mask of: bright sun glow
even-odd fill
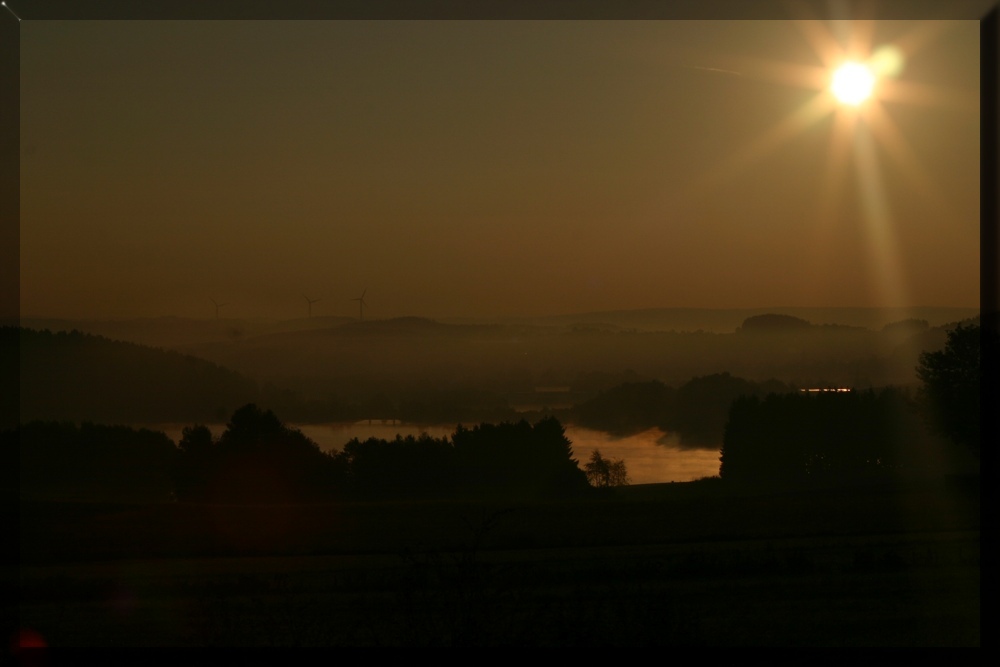
[[[763,79],[814,90],[818,93],[741,146],[734,147],[731,153],[697,178],[683,183],[680,190],[673,192],[674,201],[686,206],[720,194],[723,182],[751,169],[768,155],[828,117],[833,116],[825,174],[816,208],[816,229],[824,236],[840,217],[841,200],[845,199],[844,180],[851,155],[856,159],[860,201],[872,252],[872,269],[883,303],[907,303],[907,298],[889,201],[881,182],[882,167],[875,146],[880,145],[920,195],[944,217],[953,215],[952,208],[884,107],[886,103],[942,106],[965,112],[973,120],[978,119],[979,99],[963,91],[924,86],[914,81],[898,80],[907,60],[949,27],[950,22],[919,22],[915,29],[899,35],[893,44],[873,45],[873,22],[852,22],[849,43],[842,43],[822,21],[801,21],[794,23],[810,43],[821,66],[805,66],[794,63],[746,57],[722,58],[711,61],[714,66],[695,69]],[[816,248],[817,276],[824,276],[837,272],[819,243]]]
[[[831,88],[838,100],[845,104],[857,106],[871,95],[876,78],[867,66],[854,62],[848,62],[839,67],[834,73]]]

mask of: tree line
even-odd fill
[[[621,435],[627,435],[655,427],[679,434],[681,443],[688,446],[717,446],[722,440],[730,405],[740,396],[764,396],[770,393],[788,393],[796,390],[791,386],[774,380],[759,383],[733,376],[727,372],[693,378],[678,388],[656,381],[626,383],[603,392],[594,398],[577,405],[572,412],[572,420],[579,425]]]
[[[560,421],[554,418],[457,428],[450,438],[418,437],[352,440],[340,451],[324,452],[300,432],[283,424],[272,411],[248,404],[234,412],[225,430],[217,440],[205,425],[186,428],[178,447],[164,433],[118,426],[34,421],[0,433],[0,454],[5,471],[20,471],[20,480],[5,482],[23,498],[165,500],[171,498],[201,502],[297,502],[336,499],[391,499],[496,496],[527,498],[582,492],[594,486],[613,486],[628,478],[623,463],[594,454],[581,471]],[[663,403],[701,405],[702,415],[715,415],[728,392],[739,394],[726,406],[719,472],[722,480],[773,483],[872,478],[911,468],[934,458],[927,425],[979,457],[980,449],[981,338],[985,337],[996,350],[996,336],[972,325],[953,328],[943,349],[922,355],[916,374],[923,384],[915,396],[899,388],[813,395],[774,391],[761,396],[762,387],[724,374],[695,379],[675,392],[660,384],[628,385],[602,395],[608,407],[619,403],[634,409],[622,423],[628,425],[664,418]],[[663,424],[683,427],[685,416],[668,414]]]
[[[725,480],[758,482],[776,484],[808,480],[844,480],[864,478],[900,470],[915,462],[913,456],[921,435],[919,417],[912,408],[912,400],[906,392],[896,388],[858,392],[807,394],[772,394],[762,398],[755,396],[740,397],[732,404],[720,454],[720,477]]]
[[[10,470],[20,470],[19,492],[24,499],[164,501],[171,500],[217,503],[290,503],[341,500],[395,500],[498,497],[532,499],[585,493],[591,488],[585,473],[579,468],[561,423],[553,417],[531,424],[526,421],[458,427],[451,437],[410,436],[388,441],[381,439],[351,440],[339,451],[324,452],[301,432],[284,424],[273,412],[249,403],[235,411],[218,439],[203,424],[186,427],[177,446],[166,435],[145,429],[64,422],[32,422],[0,434],[0,446]]]
[[[236,412],[221,437],[213,442],[207,428],[200,426],[184,430],[176,468],[178,499],[201,501],[226,499],[268,501],[292,495],[304,500],[335,499],[386,500],[497,496],[531,498],[585,491],[590,486],[573,456],[572,446],[558,420],[549,417],[531,425],[527,421],[478,424],[470,429],[459,425],[451,437],[409,436],[387,440],[376,438],[349,440],[341,450],[326,453],[298,431],[284,426],[273,413],[249,404]]]
[[[915,393],[896,387],[842,393],[745,395],[737,398],[729,409],[720,456],[720,477],[724,480],[771,484],[870,479],[909,469],[933,469],[962,451],[978,464],[981,453],[981,390],[983,375],[982,348],[998,349],[997,334],[976,323],[963,323],[950,330],[943,349],[922,353],[915,371],[921,385]]]

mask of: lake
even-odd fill
[[[681,447],[676,435],[655,428],[625,437],[617,437],[603,432],[565,424],[565,433],[573,445],[574,456],[582,467],[589,459],[593,450],[598,449],[605,458],[624,459],[632,484],[691,481],[704,477],[717,475],[719,470],[719,449],[694,449]],[[288,425],[300,430],[325,451],[340,449],[352,438],[363,440],[372,437],[391,440],[398,434],[419,436],[422,432],[436,438],[449,436],[456,430],[454,425],[423,425],[374,420],[370,422]],[[148,426],[165,433],[176,442],[180,441],[182,429],[187,425],[171,424]],[[206,424],[216,438],[225,430],[225,424]]]

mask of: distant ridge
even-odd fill
[[[337,328],[338,333],[407,334],[427,334],[472,333],[497,329],[497,325],[483,324],[472,324],[446,323],[428,318],[413,316],[406,316],[397,318],[383,319],[349,323]]]
[[[257,400],[259,394],[256,382],[244,375],[206,360],[179,353],[75,331],[54,333],[23,328],[0,327],[0,352],[3,367],[19,366],[19,413],[14,421],[51,420],[90,421],[108,423],[147,423],[218,420],[240,405]],[[12,417],[5,408],[4,420],[9,428]]]
[[[734,333],[748,318],[769,314],[795,317],[816,325],[832,324],[881,330],[885,325],[909,319],[926,320],[931,328],[974,318],[980,314],[977,308],[926,307],[904,308],[832,308],[776,307],[744,309],[661,308],[588,312],[534,317],[447,317],[431,318],[415,316],[359,321],[355,317],[321,316],[285,320],[210,318],[197,319],[171,316],[108,320],[29,318],[0,321],[0,325],[52,331],[79,331],[118,340],[165,348],[176,349],[209,343],[225,344],[273,334],[342,329],[341,334],[381,333],[469,331],[473,329],[447,329],[460,326],[484,327],[482,331],[495,330],[498,326],[531,328],[556,327],[570,330],[664,332],[685,332]]]
[[[924,319],[933,327],[967,319],[979,315],[979,308],[927,307],[901,308],[865,308],[764,307],[743,309],[661,308],[589,312],[549,316],[497,318],[493,320],[470,318],[441,318],[447,322],[479,322],[488,321],[546,326],[603,325],[610,328],[645,331],[676,331],[680,332],[701,331],[720,333],[733,333],[747,318],[768,314],[785,315],[798,318],[817,325],[832,324],[861,327],[878,330],[887,324],[907,319]]]
[[[48,330],[54,332],[74,330],[111,339],[162,348],[177,348],[190,345],[214,342],[230,342],[270,333],[328,328],[354,321],[351,317],[319,316],[286,320],[213,318],[186,318],[171,316],[125,319],[104,320],[41,318],[27,318],[0,323],[6,326],[22,327],[39,331]]]
[[[330,327],[303,329],[292,329],[261,334],[248,343],[264,345],[297,339],[312,340],[317,336],[349,338],[354,337],[436,337],[445,338],[457,336],[475,336],[481,334],[501,331],[504,327],[493,324],[473,324],[445,323],[429,318],[408,316],[406,317],[359,321],[355,319]]]

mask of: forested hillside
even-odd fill
[[[35,420],[63,420],[111,423],[149,423],[173,421],[202,421],[223,419],[238,406],[258,399],[258,387],[254,381],[238,373],[195,357],[77,332],[52,332],[9,327],[0,329],[0,343],[4,367],[19,365],[20,423]]]

